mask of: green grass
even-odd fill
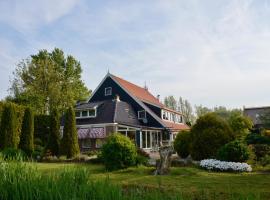
[[[210,172],[192,167],[184,167],[172,168],[170,176],[153,176],[154,168],[148,167],[135,167],[113,172],[106,172],[102,165],[86,164],[60,164],[38,163],[36,166],[38,170],[44,174],[50,174],[59,173],[67,167],[74,167],[84,169],[86,169],[89,174],[89,180],[100,181],[108,180],[112,183],[119,186],[127,191],[139,188],[148,191],[159,191],[170,196],[180,196],[181,198],[194,199],[270,199],[270,174],[257,172],[247,173],[224,173]]]

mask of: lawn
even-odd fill
[[[270,174],[258,172],[246,173],[225,173],[209,172],[193,167],[182,167],[172,168],[170,175],[164,176],[152,176],[154,168],[150,167],[142,167],[144,166],[130,168],[113,172],[106,172],[102,165],[92,164],[66,164],[44,163],[36,163],[37,170],[45,174],[50,174],[57,173],[68,167],[85,168],[90,172],[89,179],[92,180],[99,180],[108,179],[114,184],[119,184],[123,189],[138,188],[143,188],[147,190],[158,190],[173,195],[177,195],[179,194],[183,197],[194,199],[270,199]]]

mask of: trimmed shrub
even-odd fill
[[[185,158],[189,156],[190,155],[191,143],[191,136],[190,131],[180,131],[177,135],[174,142],[174,149],[181,158]]]
[[[74,110],[71,106],[67,111],[65,115],[64,129],[61,147],[62,155],[66,155],[68,159],[69,158],[72,158],[78,155],[80,152],[78,141],[78,136],[76,126],[75,115]]]
[[[244,162],[248,160],[249,158],[249,152],[248,147],[244,144],[237,140],[228,143],[219,149],[217,157],[220,160],[224,161],[239,162]]]
[[[106,143],[102,146],[101,153],[102,159],[105,165],[106,169],[111,170],[123,169],[124,168],[135,165],[136,163],[137,154],[135,145],[129,138],[118,133],[115,133],[108,137]]]
[[[260,135],[262,134],[256,133],[250,133],[252,134],[248,134],[246,138],[247,145],[248,144],[266,144],[270,145],[270,137],[264,136]]]
[[[8,148],[13,148],[17,149],[19,141],[18,127],[17,122],[16,109],[15,104],[11,103],[8,103],[4,105],[4,106],[1,123],[0,128],[0,147],[1,149]]]
[[[192,141],[191,154],[192,158],[196,160],[200,160],[209,158],[213,158],[216,156],[218,149],[227,143],[233,140],[234,138],[232,131],[230,127],[227,122],[213,113],[209,113],[209,114],[204,115],[197,120],[195,125],[191,128],[191,135]]]
[[[31,109],[30,108],[26,108],[23,119],[22,127],[21,131],[21,135],[20,139],[19,148],[23,150],[27,155],[31,155],[34,150],[34,117]]]
[[[60,118],[59,114],[57,110],[53,110],[50,118],[50,134],[48,144],[46,149],[50,150],[52,154],[52,155],[57,156],[59,155],[60,143]]]

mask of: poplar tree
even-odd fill
[[[50,121],[50,132],[49,139],[47,147],[47,150],[51,150],[49,151],[53,154],[52,155],[58,156],[60,152],[59,153],[60,147],[60,117],[59,112],[55,109],[51,112]]]

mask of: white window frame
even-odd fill
[[[146,119],[146,111],[144,110],[140,110],[142,111],[138,111],[138,119]],[[145,117],[143,118],[140,117],[140,113],[141,113],[144,112],[145,113]]]
[[[105,96],[111,96],[112,94],[112,87],[106,87],[104,93]],[[109,89],[110,92],[108,92]]]
[[[92,108],[90,109],[80,110],[76,110],[76,112],[80,112],[80,116],[78,117],[76,117],[76,119],[87,118],[96,118],[97,114],[97,108]],[[94,110],[95,112],[95,114],[90,116],[89,113],[90,110]],[[82,112],[85,111],[87,111],[87,116],[82,116]]]

